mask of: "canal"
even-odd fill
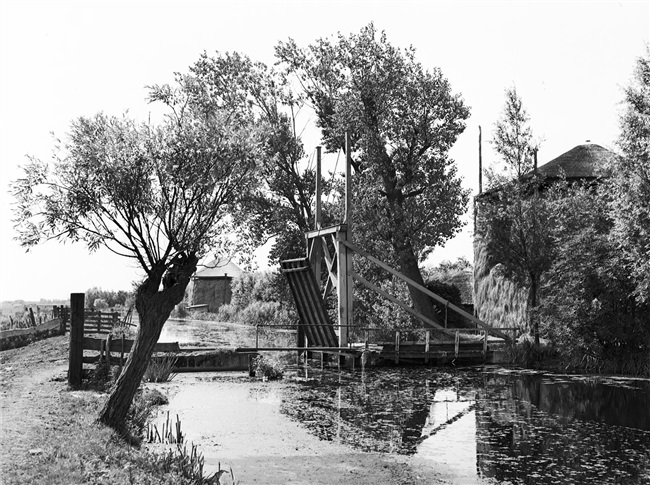
[[[353,453],[389,455],[404,459],[423,476],[447,470],[454,483],[520,483],[524,484],[611,483],[634,484],[650,483],[650,380],[604,376],[561,375],[500,368],[464,368],[390,367],[351,371],[293,366],[281,382],[259,382],[241,374],[187,375],[170,385],[173,390],[169,405],[161,409],[159,420],[166,411],[180,416],[187,438],[202,446],[206,459],[206,469],[217,463],[237,463],[241,468],[256,461],[256,456],[271,453],[281,456],[293,448],[283,448],[291,437],[274,444],[275,430],[290,423],[319,442],[335,444]],[[255,436],[238,435],[238,430],[252,424]]]
[[[323,440],[338,440],[358,449],[411,455],[434,468],[444,465],[454,468],[460,476],[506,483],[650,483],[650,384],[649,380],[544,374],[498,368],[451,369],[407,368],[375,368],[362,373],[314,372],[298,386],[293,387],[284,402],[283,412],[302,423]]]

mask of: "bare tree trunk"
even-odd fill
[[[399,248],[394,247],[397,254],[400,270],[405,276],[424,286],[424,282],[419,267],[416,255],[411,245],[407,243],[405,246]],[[433,305],[430,297],[412,286],[408,285],[410,296],[415,310],[424,316],[437,323],[441,323]],[[439,338],[448,339],[449,337],[442,332],[435,331],[436,328],[423,321],[425,326],[433,328],[435,337]]]
[[[537,275],[531,273],[529,276],[530,278],[530,285],[528,295],[528,324],[529,328],[533,333],[535,346],[539,346],[540,342],[539,331],[539,324],[537,316],[538,292],[538,279]]]
[[[140,317],[140,324],[135,342],[127,360],[126,364],[109,397],[99,414],[98,421],[120,432],[124,432],[128,412],[146,370],[163,327],[175,305],[182,301],[185,290],[196,267],[198,261],[195,256],[189,256],[178,264],[173,264],[163,279],[163,271],[153,272],[140,286],[137,291],[135,305]],[[163,290],[158,290],[162,280]]]

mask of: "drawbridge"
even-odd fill
[[[386,264],[347,241],[347,225],[340,225],[307,232],[308,257],[281,262],[281,270],[286,277],[297,308],[299,318],[297,350],[345,354],[349,356],[358,356],[366,351],[372,351],[382,359],[397,362],[412,362],[447,361],[471,359],[488,360],[511,338],[503,329],[492,328],[474,316],[400,273]],[[357,281],[421,320],[424,326],[420,329],[422,338],[417,341],[403,341],[401,337],[402,331],[395,330],[395,341],[371,343],[367,336],[365,342],[349,342],[349,330],[353,328],[368,333],[373,330],[387,330],[354,327],[352,317],[352,281]],[[408,304],[399,300],[352,270],[350,262],[353,255],[375,264],[392,276],[416,288],[445,307],[445,326],[419,313]],[[338,325],[332,323],[324,302],[335,289],[338,295]],[[450,328],[446,326],[446,312],[455,312],[466,320],[472,328]],[[323,289],[315,276],[322,271],[326,275]],[[409,329],[403,332],[418,333],[418,330]]]
[[[411,360],[429,362],[429,359],[457,359],[466,356],[478,356],[488,361],[489,352],[494,352],[512,338],[502,329],[494,328],[394,269],[352,243],[349,224],[345,223],[351,220],[351,166],[349,138],[346,134],[346,151],[345,204],[344,223],[322,228],[320,202],[320,146],[317,151],[315,230],[306,232],[307,248],[307,257],[281,262],[281,271],[285,274],[297,308],[299,319],[296,347],[286,348],[246,348],[239,351],[276,350],[291,350],[328,353],[357,357],[370,352],[397,362]],[[400,336],[407,330],[394,329],[396,339],[392,342],[371,343],[368,336],[371,331],[385,331],[385,328],[361,328],[353,324],[353,287],[355,281],[375,292],[420,320],[424,324],[420,331],[423,337],[414,342],[403,341]],[[353,270],[353,255],[369,264],[374,264],[389,274],[421,292],[444,307],[444,325],[420,313],[408,303],[401,301]],[[325,302],[334,290],[338,296],[337,325],[332,322],[326,308]],[[455,313],[467,322],[471,328],[454,329],[447,326],[447,316],[449,312]],[[352,343],[349,338],[351,329],[367,332],[365,341]],[[413,334],[415,330],[409,329],[409,334]],[[324,274],[324,285],[320,284]]]

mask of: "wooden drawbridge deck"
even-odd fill
[[[338,339],[333,325],[329,318],[313,271],[307,258],[281,261],[281,271],[285,274],[295,301],[300,321],[300,330],[304,331],[309,346],[322,347],[338,347]]]

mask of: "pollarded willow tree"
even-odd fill
[[[461,186],[454,162],[448,157],[448,151],[464,129],[469,112],[459,95],[452,94],[451,87],[439,69],[427,70],[416,60],[414,48],[402,50],[391,45],[384,33],[379,34],[372,23],[348,38],[340,34],[336,40],[322,39],[305,48],[299,48],[293,40],[278,44],[275,54],[290,76],[297,79],[315,110],[325,146],[330,151],[344,149],[345,131],[351,134],[355,184],[354,205],[354,237],[383,258],[396,264],[403,274],[421,284],[423,280],[419,265],[434,248],[453,236],[462,225],[460,217],[466,210],[469,195]],[[410,295],[414,306],[420,313],[433,320],[439,321],[428,296],[410,287]]]
[[[117,254],[136,261],[145,274],[144,280],[137,286],[135,304],[140,320],[137,336],[125,366],[99,416],[100,422],[122,431],[130,404],[140,383],[164,324],[176,304],[180,303],[199,259],[208,251],[219,236],[221,224],[253,183],[258,143],[246,112],[234,110],[227,103],[207,114],[191,109],[182,91],[170,88],[166,97],[159,98],[171,108],[171,115],[158,127],[139,124],[129,119],[110,117],[102,114],[74,121],[66,141],[53,161],[47,162],[32,158],[24,167],[24,177],[14,182],[12,189],[16,200],[15,217],[18,239],[26,249],[47,240],[84,242],[90,251],[105,247]]]

